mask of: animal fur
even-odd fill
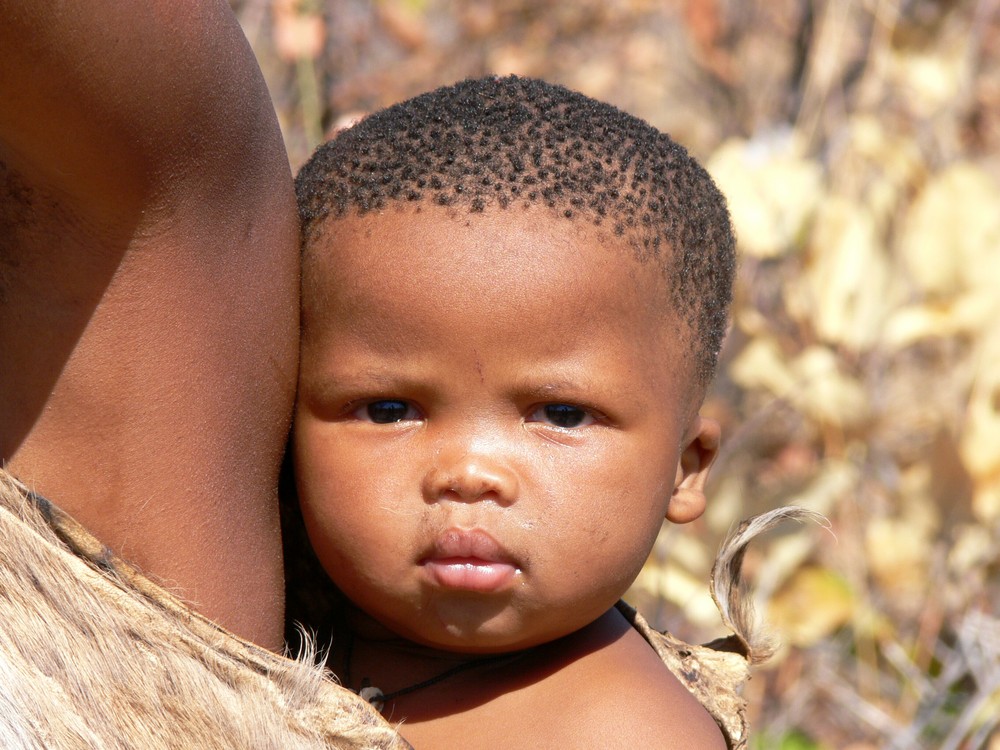
[[[28,493],[0,470],[0,747],[9,749],[88,750],[161,750],[243,748],[294,750],[329,748],[388,750],[409,747],[367,703],[335,683],[311,661],[285,659],[240,640],[184,607],[179,601],[119,561],[74,522],[49,503]]]

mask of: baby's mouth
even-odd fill
[[[431,550],[420,562],[432,583],[442,588],[472,592],[489,593],[505,589],[513,583],[519,570],[512,558],[492,536],[480,529],[467,530],[452,528],[441,534],[435,541]]]

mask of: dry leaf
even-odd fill
[[[761,559],[755,572],[755,580],[756,596],[758,601],[765,601],[785,585],[792,576],[805,564],[815,551],[817,543],[813,535],[796,534],[776,539],[768,546],[766,554]]]
[[[676,563],[662,563],[651,561],[644,566],[632,587],[655,597],[671,602],[683,610],[686,618],[693,624],[703,627],[719,626],[719,613],[708,588],[708,576],[696,577]]]
[[[779,344],[771,337],[763,336],[749,342],[729,366],[729,376],[743,388],[764,390],[779,398],[786,399],[800,411],[818,423],[833,425],[843,428],[856,425],[868,417],[867,397],[862,385],[841,371],[835,354],[827,348],[819,346],[809,347],[787,364]]]
[[[978,524],[967,524],[956,529],[955,539],[948,553],[948,567],[957,577],[962,578],[977,569],[985,569],[998,555],[996,543],[988,529]]]
[[[995,324],[998,318],[997,294],[995,289],[977,288],[963,294],[956,299],[904,306],[893,311],[886,324],[883,342],[891,351],[897,351],[924,339],[960,336],[973,334]]]
[[[824,568],[808,567],[799,569],[784,587],[769,602],[767,618],[769,624],[792,644],[804,648],[815,645],[852,620],[856,607],[855,596],[845,580],[835,572]]]
[[[961,90],[963,81],[968,77],[969,56],[965,47],[968,39],[953,39],[946,45],[939,44],[929,50],[897,49],[889,57],[888,73],[892,86],[905,93],[905,99],[916,115],[928,117],[955,100]]]
[[[711,495],[703,518],[709,529],[716,533],[722,533],[731,528],[734,519],[746,516],[744,497],[744,483],[740,477],[733,474],[726,474],[719,481]]]
[[[807,487],[795,496],[794,501],[796,505],[824,515],[830,514],[836,504],[845,497],[853,496],[859,480],[859,470],[857,465],[851,461],[826,458],[822,463],[818,474]]]
[[[832,197],[823,204],[817,218],[810,250],[810,261],[805,280],[812,301],[813,324],[817,333],[824,341],[845,346],[855,351],[866,351],[878,342],[881,329],[898,295],[892,280],[893,272],[879,237],[875,220],[869,208],[860,203],[840,197]]]
[[[990,287],[994,294],[1000,277],[1000,188],[994,178],[982,169],[969,163],[960,163],[952,166],[936,175],[918,196],[907,215],[899,244],[901,257],[911,278],[924,293],[941,296],[958,294],[964,290],[982,285]]]
[[[888,130],[884,119],[871,114],[860,114],[850,118],[848,125],[850,149],[856,156],[874,167],[896,188],[901,188],[915,182],[924,172],[925,168],[922,156],[918,145],[909,135]]]
[[[613,93],[620,80],[622,72],[616,60],[605,57],[597,57],[586,61],[577,66],[572,70],[568,85],[578,90],[587,92],[589,96],[600,99],[606,99]]]
[[[920,149],[912,136],[888,129],[885,120],[870,114],[859,114],[851,117],[847,124],[847,136],[842,148],[834,155],[837,165],[835,174],[837,194],[863,202],[870,210],[880,231],[888,229],[901,204],[923,177],[926,169]]]
[[[684,533],[688,527],[684,529],[678,529],[679,533],[671,534],[666,551],[666,559],[673,561],[696,574],[708,575],[713,561],[713,554],[708,549],[704,539],[693,533]]]
[[[870,520],[865,530],[865,549],[869,569],[884,589],[898,595],[897,603],[909,603],[919,610],[928,579],[928,565],[931,558],[932,538],[924,526],[909,519],[876,518]]]
[[[973,491],[972,505],[975,516],[985,523],[995,523],[1000,517],[1000,476],[994,476],[977,483]]]
[[[796,386],[796,380],[786,364],[786,357],[776,339],[769,336],[761,336],[750,341],[730,364],[728,370],[729,375],[735,383],[749,390],[764,390],[783,398],[792,392]]]
[[[381,2],[376,4],[377,12],[385,30],[404,48],[412,52],[418,50],[427,44],[429,36],[428,26],[424,13],[424,3],[407,0],[395,0],[388,2]]]
[[[981,341],[980,354],[959,447],[961,457],[964,465],[974,481],[973,510],[977,517],[985,522],[993,522],[1000,519],[1000,330],[994,327],[985,340]]]
[[[733,139],[723,144],[708,161],[706,166],[727,198],[741,251],[757,257],[776,257],[796,248],[822,197],[822,170],[818,162],[798,157],[790,135],[783,133],[774,138],[749,141]]]
[[[505,44],[493,48],[488,54],[487,68],[499,75],[512,75],[530,76],[537,70],[539,61],[534,51],[527,48],[523,45],[511,44]]]
[[[272,9],[274,21],[274,41],[276,50],[282,59],[293,62],[302,59],[316,59],[322,51],[325,39],[325,28],[322,16],[317,12],[304,9],[303,4],[292,0],[276,0]]]
[[[791,364],[791,372],[796,382],[796,387],[790,395],[793,403],[800,411],[819,423],[845,428],[857,425],[867,419],[869,410],[866,393],[861,383],[842,372],[835,354],[827,347],[813,346],[803,351]]]

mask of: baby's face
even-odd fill
[[[305,286],[303,357],[294,444],[298,488],[311,541],[331,578],[355,604],[402,637],[450,651],[487,652],[522,648],[560,637],[598,618],[623,594],[642,566],[665,516],[683,523],[703,511],[702,483],[718,439],[712,425],[693,415],[690,360],[670,314],[656,264],[643,265],[586,220],[555,219],[543,209],[512,209],[456,218],[433,206],[333,222],[315,247]]]

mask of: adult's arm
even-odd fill
[[[298,266],[297,223],[290,172],[269,96],[248,44],[226,3],[212,0],[0,0],[0,339],[0,456],[11,473],[76,517],[108,545],[237,634],[271,647],[280,645],[283,606],[276,482],[293,397],[298,333]]]

